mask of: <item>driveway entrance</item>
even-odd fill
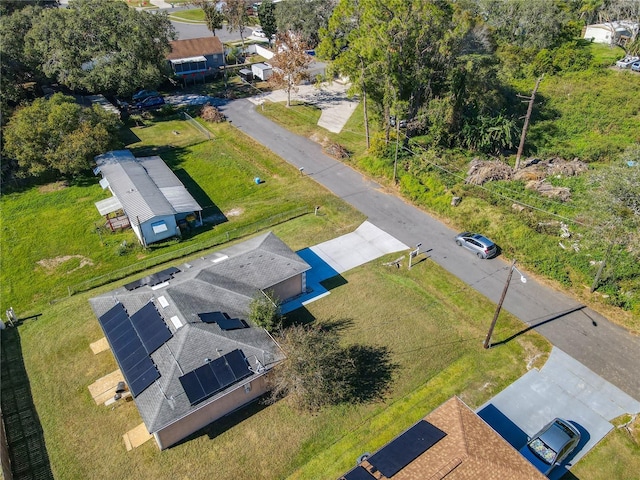
[[[312,267],[306,274],[306,281],[307,293],[300,296],[286,303],[281,306],[282,313],[286,313],[329,294],[328,290],[320,282],[335,277],[346,271],[390,253],[409,250],[409,247],[369,222],[366,221],[353,232],[322,243],[296,252]]]
[[[581,431],[581,440],[577,448],[568,459],[568,464],[556,467],[549,476],[553,479],[559,479],[574,464],[601,440],[613,427],[612,420],[626,413],[635,414],[640,412],[640,403],[559,349],[554,347],[548,360],[541,370],[531,370],[477,410],[477,413],[515,448],[519,450],[527,443],[527,436],[531,437],[553,418],[558,417],[568,420]]]

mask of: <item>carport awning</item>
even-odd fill
[[[114,196],[97,202],[96,201],[95,205],[99,212],[103,216],[116,211],[123,209],[123,207],[118,198]]]
[[[177,65],[186,63],[205,62],[206,62],[206,58],[203,56],[198,56],[194,57],[191,57],[179,59],[171,60],[172,65]]]

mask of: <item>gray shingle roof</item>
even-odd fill
[[[99,317],[108,311],[116,302],[121,302],[131,316],[151,300],[173,334],[170,340],[150,355],[162,376],[136,397],[135,401],[147,429],[152,433],[174,422],[225,394],[221,392],[195,406],[191,406],[179,380],[180,376],[203,365],[206,359],[213,359],[237,349],[242,350],[254,371],[258,371],[258,362],[268,370],[285,357],[275,342],[263,329],[254,327],[226,331],[213,324],[202,323],[196,314],[217,311],[225,312],[232,318],[240,318],[250,323],[246,316],[250,302],[259,289],[265,289],[305,271],[311,267],[270,232],[226,249],[210,257],[199,258],[188,267],[182,266],[166,286],[154,289],[146,285],[129,292],[123,287],[89,300],[94,312]],[[233,389],[264,373],[254,373],[249,378],[228,388]],[[178,317],[183,326],[177,330],[170,317]],[[161,306],[160,297],[166,306]]]

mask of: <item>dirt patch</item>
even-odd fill
[[[38,190],[41,193],[49,193],[62,190],[68,187],[68,183],[65,181],[57,181],[59,182],[55,182],[45,185],[39,187]]]
[[[66,256],[61,256],[48,259],[43,259],[37,262],[36,263],[43,268],[48,271],[52,271],[56,269],[65,263],[69,261],[74,259],[78,259],[80,263],[76,267],[69,270],[65,273],[71,273],[77,270],[86,266],[93,266],[94,262],[90,259],[81,255],[68,255]]]
[[[225,214],[227,218],[232,217],[236,217],[241,215],[244,213],[244,209],[242,208],[234,208],[225,213]]]

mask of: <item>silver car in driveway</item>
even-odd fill
[[[493,257],[498,254],[497,246],[489,239],[478,233],[466,232],[462,232],[455,237],[455,241],[458,246],[462,246],[475,253],[479,258],[484,259]]]
[[[580,440],[581,436],[578,430],[568,422],[559,418],[556,418],[549,423],[532,438],[527,443],[519,452],[536,467],[539,471],[548,476],[552,469],[562,463],[576,447]]]

